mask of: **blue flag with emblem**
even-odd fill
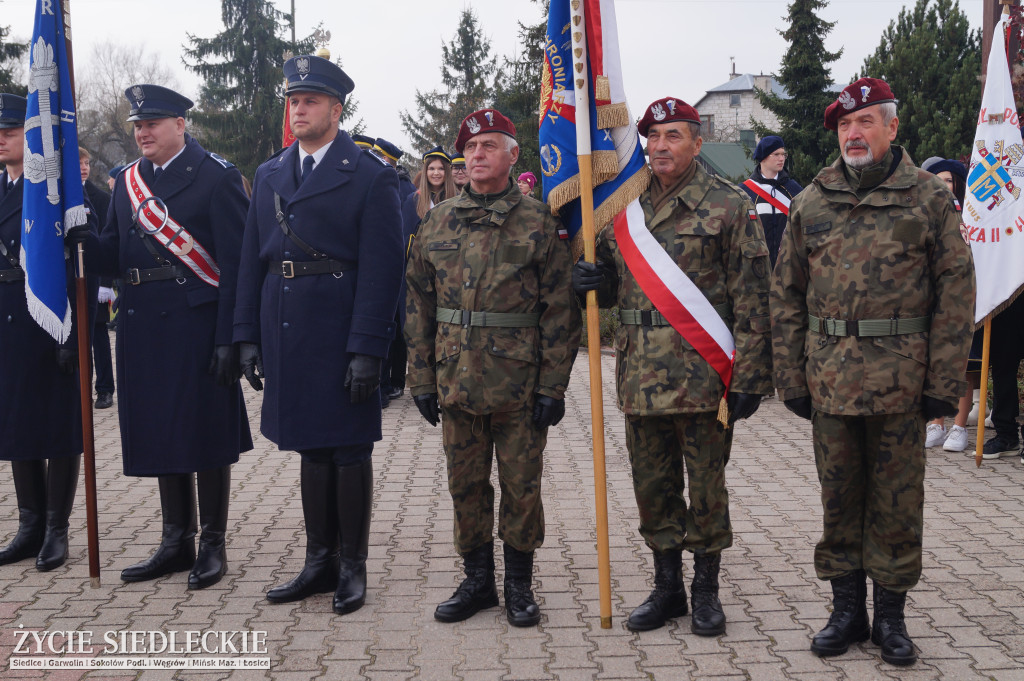
[[[583,0],[585,7],[587,89],[588,95],[595,224],[598,230],[609,223],[647,188],[650,177],[635,123],[629,113],[623,88],[613,0]],[[576,30],[570,0],[553,0],[550,4],[542,76],[539,139],[542,171],[543,199],[562,220],[577,256],[582,252],[580,185],[576,112],[572,35]]]
[[[63,19],[59,14],[57,2],[37,0],[35,23],[30,49],[29,87],[25,126],[24,187],[21,260],[26,276],[26,296],[30,313],[41,327],[60,342],[66,341],[71,332],[71,307],[67,295],[64,242],[65,229],[85,224],[87,219],[80,177],[75,107],[66,52]]]

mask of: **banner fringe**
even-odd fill
[[[77,205],[66,209],[64,217],[65,233],[67,229],[87,224],[88,214],[84,205]]]
[[[1024,285],[1023,285],[1004,301],[998,305],[984,318],[975,324],[975,331],[983,328],[985,319],[993,318],[1011,306],[1016,301],[1018,297],[1024,294]]]
[[[58,318],[43,302],[36,297],[30,288],[26,285],[25,287],[27,306],[31,316],[41,328],[60,343],[66,342],[70,336],[72,325],[72,318],[70,302],[67,302],[63,319]]]
[[[560,209],[567,204],[575,200],[580,198],[580,177],[577,173],[549,191],[547,199],[552,215],[558,215]]]
[[[624,102],[620,102],[597,106],[596,109],[597,113],[596,117],[597,127],[600,129],[608,129],[626,126],[630,124],[628,105]]]

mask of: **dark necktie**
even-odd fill
[[[312,155],[307,155],[302,162],[302,168],[300,184],[305,181],[312,171],[315,161]]]
[[[163,168],[159,166],[154,166],[154,173],[153,171],[154,178],[154,182],[158,180],[163,171]]]

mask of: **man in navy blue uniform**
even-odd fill
[[[0,565],[35,557],[37,569],[47,572],[63,564],[68,556],[68,521],[76,491],[82,447],[81,418],[78,395],[76,333],[73,328],[66,345],[60,345],[30,317],[26,300],[25,274],[20,264],[22,219],[25,98],[10,94],[0,94],[0,163],[6,167],[0,175],[0,385],[5,395],[0,401],[0,460],[10,461],[19,512],[19,528],[11,543],[0,551]]]
[[[122,581],[143,581],[189,569],[188,589],[201,589],[218,582],[227,570],[225,539],[230,491],[230,466],[253,445],[240,387],[237,354],[231,336],[237,273],[248,200],[237,168],[204,148],[185,131],[185,115],[193,103],[178,93],[157,85],[139,84],[124,91],[132,109],[129,117],[142,158],[124,168],[114,184],[108,219],[90,256],[90,270],[124,279],[116,325],[117,387],[124,473],[129,476],[157,476],[163,520],[161,545],[149,559],[121,571]],[[196,554],[196,487],[202,532]]]
[[[372,496],[372,444],[382,438],[379,384],[382,360],[395,333],[395,314],[404,265],[396,171],[372,154],[362,152],[338,126],[345,99],[355,85],[337,65],[316,56],[297,56],[284,64],[291,128],[298,141],[268,160],[257,170],[243,244],[234,336],[239,346],[243,372],[256,389],[261,389],[260,374],[265,365],[266,382],[260,431],[283,450],[297,450],[301,456],[300,481],[306,539],[305,565],[296,578],[267,592],[267,599],[276,603],[296,601],[316,593],[335,592],[333,606],[339,615],[359,609],[365,601],[367,557]]]

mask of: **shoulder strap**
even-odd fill
[[[281,199],[279,194],[275,191],[274,196],[274,205],[276,213],[276,218],[284,234],[307,254],[315,260],[323,260],[328,258],[328,255],[313,248],[301,239],[293,230],[289,224],[282,208]]]

